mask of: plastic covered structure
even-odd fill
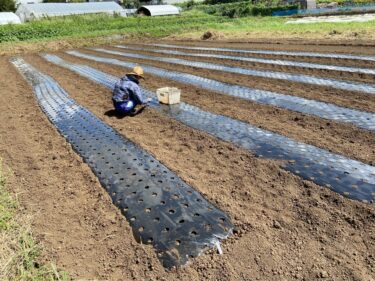
[[[95,14],[104,13],[114,15],[112,14],[117,14],[121,16],[126,17],[126,11],[120,5],[115,2],[89,2],[85,3],[49,3],[27,4],[21,4],[18,8],[16,12],[22,22],[29,21],[46,17],[53,17],[73,15],[91,14]]]
[[[16,14],[9,12],[0,12],[0,25],[11,24],[19,24],[21,23],[20,19]]]
[[[148,5],[146,6],[142,6],[137,10],[137,14],[143,15],[146,16],[159,16],[172,15],[176,15],[180,14],[180,11],[178,7],[171,5]]]

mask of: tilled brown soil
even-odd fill
[[[225,48],[251,50],[291,51],[302,52],[333,53],[339,53],[358,55],[375,55],[374,44],[366,44],[362,45],[356,44],[322,44],[317,42],[316,44],[303,43],[302,41],[296,42],[288,42],[286,41],[278,43],[272,42],[247,42],[249,43],[209,40],[207,41],[203,40],[198,42],[189,40],[182,41],[164,41],[158,42],[145,40],[142,44],[155,44],[157,43],[173,45],[192,46],[215,48]],[[253,54],[226,52],[221,51],[212,53],[221,53],[231,55],[235,55],[277,59],[285,59],[298,61],[302,61],[326,64],[341,65],[359,67],[365,67],[374,68],[375,63],[370,61],[363,61],[332,58],[296,57],[297,56],[263,54]],[[131,41],[131,40],[124,43],[137,44],[141,43],[138,41]],[[167,49],[174,50],[186,51],[188,50],[169,48]],[[197,50],[188,52],[198,52]],[[206,53],[208,51],[201,51]]]
[[[160,67],[168,70],[184,72],[229,83],[233,83],[254,88],[307,98],[336,104],[340,106],[372,112],[375,112],[375,95],[358,92],[335,89],[330,87],[307,84],[283,80],[272,79],[217,71],[168,63],[139,59],[128,58],[101,53],[88,50],[81,50],[84,52],[93,54],[99,56],[114,58],[121,60]]]
[[[256,158],[252,154],[180,124],[149,109],[136,117],[119,119],[108,114],[112,108],[110,91],[82,77],[48,63],[36,56],[26,56],[26,60],[58,81],[74,99],[124,135],[139,144],[204,195],[209,200],[228,213],[236,226],[235,235],[223,243],[224,255],[211,252],[191,261],[188,267],[168,272],[162,268],[152,248],[135,242],[129,225],[113,205],[93,174],[47,120],[36,104],[31,89],[4,57],[0,59],[0,112],[2,121],[0,125],[0,154],[15,173],[8,187],[18,193],[25,211],[34,214],[34,232],[45,247],[43,257],[44,261],[55,261],[57,265],[71,274],[72,279],[129,280],[315,280],[322,277],[328,280],[374,280],[375,270],[375,206],[346,199],[325,188],[317,186],[280,169],[277,162]],[[225,96],[210,93],[216,104]],[[151,88],[168,81],[157,80],[152,83],[147,80]],[[113,68],[118,73],[124,70]],[[230,98],[225,104],[236,99]],[[225,110],[217,106],[217,110]]]
[[[104,280],[125,278],[130,279],[132,275],[131,269],[137,266],[134,261],[141,258],[144,263],[148,262],[148,257],[153,255],[153,251],[136,243],[133,239],[123,239],[132,236],[132,231],[125,219],[111,202],[109,197],[89,168],[52,126],[37,105],[30,88],[24,80],[8,62],[8,58],[0,58],[0,112],[1,116],[0,131],[0,155],[6,165],[11,168],[14,175],[10,177],[7,187],[17,194],[25,213],[33,214],[33,232],[44,247],[43,260],[56,263],[58,267],[69,272],[70,276],[75,280],[79,277],[87,279],[94,278]]]
[[[365,55],[369,55],[371,56],[375,54],[373,42],[369,44],[365,44],[361,45],[357,44],[318,44],[320,43],[312,44],[303,41],[295,42],[286,41],[275,43],[274,41],[270,42],[265,41],[263,42],[238,42],[233,41],[231,42],[223,40],[208,40],[194,41],[190,40],[168,41],[164,40],[157,43],[176,45],[206,47],[215,47],[235,49],[282,51],[295,52],[308,52],[342,54]],[[321,63],[326,63],[342,65],[357,65],[363,67],[369,67],[374,66],[374,62],[364,61],[356,61],[344,59],[326,58],[299,57],[284,55],[254,54],[248,54],[248,56],[254,56],[268,58],[273,58],[288,59],[302,61],[311,61]],[[126,43],[130,43],[139,44],[139,41],[126,40]],[[153,41],[145,41],[150,44],[156,43]]]
[[[318,118],[287,110],[265,105],[261,105],[244,100],[190,86],[155,76],[149,75],[143,84],[146,88],[154,90],[167,85],[177,87],[181,89],[183,93],[183,100],[188,103],[196,105],[205,110],[229,116],[292,138],[298,140],[345,155],[363,162],[371,164],[375,163],[375,145],[374,141],[375,134],[369,131],[360,129],[351,125]],[[125,73],[128,69],[112,65],[93,62],[89,60],[85,60],[76,58],[60,52],[58,55],[63,58],[73,62],[89,65],[95,68],[119,77]]]
[[[231,66],[261,70],[270,71],[284,72],[298,74],[302,74],[316,76],[326,78],[332,78],[342,80],[346,80],[355,81],[363,83],[375,83],[375,75],[369,74],[350,72],[341,71],[325,70],[318,69],[297,67],[289,66],[285,66],[274,64],[268,64],[252,62],[240,61],[225,59],[221,59],[210,57],[195,57],[183,55],[165,54],[141,50],[130,50],[119,48],[118,47],[117,51],[128,52],[134,53],[135,52],[142,54],[147,55],[158,57],[169,57],[182,59],[187,60],[199,61]],[[124,46],[137,47],[142,47],[142,45],[126,45]],[[243,55],[241,54],[231,55],[235,57]],[[179,52],[186,52],[186,50],[181,50],[180,48]],[[375,68],[375,61],[373,64],[371,68]],[[197,52],[192,50],[188,52],[196,53]],[[214,53],[212,52],[204,52],[207,54]],[[163,50],[169,50],[168,48]],[[293,58],[292,61],[296,61]]]
[[[224,242],[224,256],[210,253],[192,261],[189,267],[170,273],[165,272],[148,246],[148,257],[143,256],[132,259],[134,279],[197,280],[281,280],[300,279],[313,280],[320,276],[328,276],[332,279],[345,280],[371,278],[372,257],[367,253],[373,251],[370,235],[373,231],[374,211],[372,206],[345,199],[325,189],[304,181],[280,169],[275,162],[255,158],[249,153],[217,140],[203,133],[190,129],[151,110],[147,110],[137,117],[120,119],[106,115],[112,108],[110,91],[74,74],[34,57],[28,57],[27,60],[56,79],[76,100],[130,139],[138,143],[177,173],[186,181],[205,195],[211,201],[230,214],[237,227],[235,236]],[[133,242],[133,237],[127,235],[122,238]],[[134,251],[130,246],[126,251]],[[371,231],[362,232],[366,228]],[[350,249],[345,245],[353,245]],[[127,265],[122,270],[127,271]]]
[[[308,52],[333,53],[343,53],[363,55],[374,55],[375,51],[374,49],[375,45],[373,41],[347,40],[340,40],[332,41],[297,39],[299,40],[267,39],[263,39],[261,38],[257,40],[253,39],[245,39],[241,40],[237,39],[211,40],[201,40],[197,41],[187,40],[171,40],[165,39],[156,43],[190,46],[224,47],[225,48],[253,49],[266,50],[293,51]],[[147,39],[142,41],[142,43],[146,42],[151,44],[155,43],[155,40]],[[131,43],[141,43],[138,41],[134,41]]]

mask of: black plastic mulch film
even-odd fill
[[[370,130],[375,131],[375,114],[358,110],[351,109],[324,102],[287,95],[275,92],[266,91],[222,82],[204,77],[176,71],[170,71],[159,67],[155,67],[142,64],[142,66],[147,73],[202,88],[226,94],[232,96],[244,99],[263,104],[271,105],[306,114],[314,115],[323,118],[353,124],[358,127]],[[100,57],[74,51],[67,52],[71,55],[99,62],[108,63],[125,67],[133,67],[135,63],[130,63],[125,61],[104,57]],[[110,50],[100,49],[94,49],[99,52],[104,51],[115,55],[118,53]]]
[[[328,53],[306,52],[283,51],[269,50],[233,49],[234,48],[217,48],[211,47],[191,46],[173,45],[163,44],[146,44],[144,45],[153,46],[166,48],[181,49],[193,50],[202,51],[207,51],[228,52],[239,53],[271,55],[282,56],[309,57],[326,58],[341,59],[354,60],[375,61],[375,56],[354,55],[350,54],[334,53]]]
[[[93,48],[93,50],[121,56],[125,57],[143,59],[156,61],[187,66],[218,71],[240,74],[259,77],[291,81],[301,83],[330,87],[338,89],[362,92],[369,94],[375,94],[375,84],[371,84],[335,79],[303,74],[296,74],[284,72],[263,70],[259,70],[248,68],[237,67],[225,64],[219,64],[200,61],[180,59],[173,57],[159,57],[134,53],[119,52],[100,48]],[[125,49],[130,49],[129,47],[123,46],[116,46]],[[131,48],[133,49],[142,50],[142,48]]]
[[[41,73],[23,60],[15,57],[11,62],[32,86],[36,97],[42,109],[58,130],[89,165],[111,197],[115,205],[120,208],[132,227],[135,238],[140,242],[153,245],[163,266],[169,268],[186,264],[189,258],[199,256],[206,247],[220,247],[220,240],[229,236],[232,232],[233,226],[228,216],[223,212],[208,202],[196,191],[185,183],[175,174],[153,157],[132,142],[126,139],[87,110],[79,105],[51,78]]]
[[[300,68],[307,68],[323,70],[330,70],[346,72],[358,73],[374,75],[375,73],[375,69],[368,68],[350,67],[334,65],[329,65],[314,63],[291,61],[287,60],[271,59],[266,59],[254,57],[231,56],[218,54],[206,53],[195,53],[179,51],[171,50],[143,48],[138,48],[131,45],[121,46],[115,46],[121,48],[132,50],[140,50],[144,51],[157,53],[170,55],[187,56],[194,57],[213,58],[225,60],[241,61],[275,65],[286,66],[290,66]]]
[[[231,142],[239,146],[252,151],[261,157],[283,160],[289,160],[284,168],[301,177],[332,189],[334,191],[345,195],[351,198],[368,202],[373,202],[375,198],[375,167],[363,163],[328,151],[317,147],[300,142],[291,139],[231,118],[205,111],[192,105],[184,103],[172,106],[165,106],[158,103],[154,93],[142,88],[143,95],[152,98],[151,107],[191,127],[208,133],[222,140]],[[44,55],[44,59],[75,72],[112,90],[118,78],[85,65],[71,63],[53,55]],[[128,64],[127,67],[133,67],[137,64]]]

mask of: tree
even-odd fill
[[[136,9],[140,7],[141,5],[139,0],[123,0],[123,6],[128,9],[134,9],[134,8]]]
[[[16,4],[14,0],[0,0],[0,12],[14,12],[16,9]]]

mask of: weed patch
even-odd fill
[[[41,251],[40,247],[33,238],[32,234],[30,217],[22,214],[18,203],[16,199],[12,197],[6,188],[6,178],[0,164],[0,280],[31,280],[35,281],[44,280],[68,280],[68,275],[63,272],[59,272],[53,264],[47,265],[40,265],[38,261]]]

